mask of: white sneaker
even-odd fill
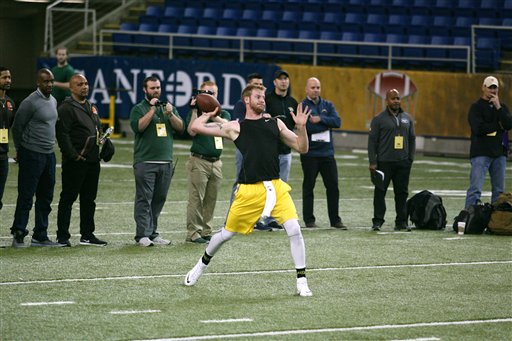
[[[207,268],[207,264],[206,266],[202,261],[202,259],[200,259],[196,264],[187,274],[185,278],[184,284],[187,286],[192,286],[197,283],[197,282]]]
[[[302,278],[297,278],[297,293],[299,296],[306,297],[311,296],[313,295],[311,291],[308,286],[306,277],[300,277]]]
[[[140,239],[138,243],[140,246],[147,247],[152,246],[154,245],[153,241],[151,241],[148,237],[144,237]]]
[[[167,245],[171,244],[171,241],[169,240],[164,239],[159,236],[158,236],[151,241],[156,245]]]

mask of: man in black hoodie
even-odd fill
[[[100,119],[96,107],[86,99],[89,89],[88,81],[82,74],[74,74],[70,80],[71,97],[67,97],[58,108],[58,119],[56,127],[57,140],[62,153],[62,188],[58,208],[57,227],[58,225],[57,236],[58,243],[64,246],[71,246],[69,229],[72,205],[80,194],[80,245],[104,246],[108,243],[95,237],[94,233],[95,229],[94,217],[95,211],[95,201],[97,194],[100,170],[100,140],[101,128]]]
[[[498,96],[499,84],[498,80],[492,76],[487,76],[482,85],[482,95],[476,102],[471,105],[468,115],[468,119],[471,129],[470,161],[471,165],[470,180],[470,184],[467,192],[465,204],[466,208],[474,204],[480,199],[482,187],[485,179],[486,173],[489,171],[492,189],[492,193],[491,202],[495,202],[500,193],[504,192],[505,186],[506,160],[509,148],[508,130],[512,129],[512,116],[509,110],[505,104],[501,103]]]

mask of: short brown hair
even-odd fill
[[[265,91],[266,89],[265,87],[260,85],[256,85],[252,84],[252,85],[245,86],[247,87],[243,90],[242,94],[242,98],[249,97],[250,97],[253,90],[260,90]]]

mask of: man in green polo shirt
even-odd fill
[[[74,69],[68,62],[68,53],[67,48],[63,47],[56,48],[56,52],[57,65],[51,69],[55,79],[52,94],[57,101],[58,105],[67,97],[71,96],[71,93],[69,89],[69,81],[75,73]]]
[[[210,240],[213,227],[214,210],[216,205],[217,195],[220,190],[222,178],[222,162],[220,159],[223,147],[223,138],[203,135],[198,135],[188,129],[189,134],[193,137],[191,149],[191,155],[187,163],[189,198],[187,209],[187,234],[186,241],[196,243],[206,243]],[[218,92],[218,87],[213,81],[206,81],[200,85],[200,90],[210,92],[217,98]],[[213,118],[211,122],[227,123],[231,118],[229,112],[222,110],[219,115]],[[197,117],[202,114],[196,107],[193,107],[187,118],[188,128],[192,124]]]

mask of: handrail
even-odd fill
[[[472,65],[472,73],[476,73],[476,43],[477,39],[476,30],[479,29],[483,29],[504,30],[512,30],[512,26],[507,26],[487,25],[471,25],[471,37]]]
[[[150,32],[145,32],[129,30],[124,30],[102,29],[99,35],[99,55],[103,55],[105,46],[141,47],[153,49],[169,49],[168,59],[173,59],[173,50],[179,49],[184,50],[218,51],[221,52],[239,52],[239,62],[244,62],[246,53],[260,53],[308,56],[312,57],[312,64],[316,67],[319,56],[332,57],[368,58],[387,60],[387,68],[392,70],[393,60],[443,61],[462,62],[466,64],[466,72],[470,74],[470,65],[471,50],[470,46],[462,45],[455,46],[451,45],[442,45],[420,44],[363,42],[359,41],[318,40],[310,39],[276,38],[248,37],[240,37],[213,35],[178,33]],[[442,58],[420,57],[405,57],[393,56],[392,51],[396,47],[429,48],[451,50],[462,50],[466,51],[466,58]],[[388,53],[386,56],[380,55],[367,55],[318,52],[318,45],[327,45],[376,46],[388,48]],[[303,43],[312,44],[312,52],[304,51],[273,51],[248,49],[245,45],[245,41],[261,41],[280,42]],[[239,41],[239,47],[231,48],[201,47],[175,45],[172,40],[176,37],[181,37]],[[112,34],[136,35],[168,37],[170,44],[166,45],[131,43],[123,43],[109,42],[105,41],[104,36]]]

